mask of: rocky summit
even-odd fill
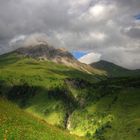
[[[38,44],[30,46],[22,47],[16,50],[15,52],[19,54],[24,55],[24,56],[33,58],[38,59],[43,61],[47,60],[45,61],[52,61],[59,64],[64,64],[64,65],[72,67],[82,71],[84,71],[88,73],[93,73],[95,71],[99,72],[98,70],[93,68],[89,65],[84,64],[80,62],[76,59],[75,59],[71,53],[66,50],[62,48],[55,48],[47,43],[41,43],[39,44]],[[104,71],[99,71],[102,72]]]

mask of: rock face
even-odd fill
[[[68,66],[74,66],[77,62],[77,61],[72,55],[72,54],[67,51],[63,49],[55,49],[54,47],[47,44],[37,44],[39,45],[24,47],[20,48],[16,50],[16,52],[25,56],[31,57],[34,58],[41,60],[48,60],[58,63],[64,64]]]
[[[47,44],[40,44],[32,46],[24,47],[17,49],[15,52],[19,54],[41,60],[48,60],[61,64],[65,64],[67,66],[73,67],[80,70],[84,71],[88,73],[93,73],[91,72],[95,71],[91,66],[81,63],[73,57],[73,55],[64,49],[57,49],[52,46],[51,46],[46,43]]]
[[[16,50],[16,52],[17,52],[26,56],[32,57],[34,58],[38,58],[46,60],[55,60],[59,62],[63,58],[67,59],[68,62],[68,59],[75,61],[74,57],[68,52],[64,50],[60,49],[55,49],[54,47],[50,46],[47,44],[40,44],[38,45],[26,47],[23,47]]]

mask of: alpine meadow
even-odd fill
[[[140,45],[140,1],[138,0],[81,0],[39,0],[41,1],[33,0],[6,0],[4,1],[0,0],[0,140],[140,140]]]

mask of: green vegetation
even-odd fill
[[[89,139],[96,140],[138,140],[140,136],[140,93],[140,77],[138,76],[116,77],[109,78],[102,75],[102,72],[98,73],[88,74],[70,67],[67,67],[63,65],[54,63],[49,61],[42,61],[35,59],[24,57],[15,53],[11,53],[1,56],[0,57],[0,94],[1,98],[6,98],[19,106],[22,109],[18,109],[21,113],[25,114],[29,113],[27,116],[33,115],[42,121],[37,124],[34,121],[35,117],[33,119],[26,119],[26,115],[19,115],[24,117],[23,125],[24,123],[28,123],[28,120],[31,120],[31,126],[35,129],[29,136],[27,132],[27,137],[34,139],[38,138],[40,134],[34,135],[36,129],[40,129],[42,137],[45,139],[47,134],[43,133],[48,130],[43,131],[40,127],[48,127],[47,123],[54,125],[62,129],[66,129],[70,131],[70,133],[75,134],[79,136],[85,136]],[[13,136],[10,133],[15,133],[18,140],[18,131],[11,129],[9,134],[9,137]],[[9,117],[15,114],[16,115],[17,110],[10,110]],[[4,110],[8,109],[7,101],[2,101],[3,105],[5,102],[5,109]],[[58,140],[64,140],[59,132],[60,135]],[[1,135],[5,134],[2,128],[1,131]],[[75,137],[69,135],[70,139],[74,139]],[[62,132],[64,135],[64,137],[69,134]],[[13,123],[12,125],[16,124],[13,119]],[[51,130],[53,131],[53,126]],[[19,127],[22,128],[22,125]],[[3,109],[4,107],[0,107]],[[19,120],[23,118],[19,118]]]
[[[99,140],[121,140],[125,139],[132,140],[138,140],[140,136],[139,132],[140,124],[140,110],[139,112],[140,106],[140,102],[139,104],[140,96],[140,89],[135,89],[131,88],[129,89],[121,90],[117,92],[109,92],[105,94],[108,94],[103,96],[101,95],[96,101],[90,102],[83,108],[75,111],[72,115],[70,119],[70,124],[71,128],[70,129],[73,134],[84,135],[88,136],[90,138],[95,138]]]
[[[47,124],[46,122],[28,113],[27,113],[23,110],[22,110],[16,105],[4,99],[0,98],[0,139],[3,140],[44,140],[80,140],[83,138],[79,138],[75,136],[70,135],[68,132],[63,132],[63,131],[56,128]]]
[[[73,97],[68,91],[65,83],[65,79],[70,77],[71,78],[76,78],[78,79],[82,77],[84,80],[88,80],[92,82],[99,80],[98,75],[93,76],[89,74],[74,69],[63,65],[56,64],[52,62],[46,61],[41,61],[30,58],[28,58],[12,53],[4,55],[0,57],[0,79],[1,87],[0,85],[1,90],[0,91],[2,91],[1,96],[5,96],[9,99],[17,103],[23,108],[37,116],[42,118],[46,120],[48,123],[56,125],[61,127],[65,127],[65,120],[66,114],[68,114],[75,108],[75,104],[76,104]]]

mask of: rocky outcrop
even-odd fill
[[[17,52],[26,56],[29,56],[34,58],[38,58],[46,60],[46,59],[49,60],[55,60],[59,62],[59,60],[60,62],[62,58],[64,58],[68,61],[72,60],[70,61],[76,61],[75,59],[68,51],[60,49],[55,49],[54,47],[50,46],[47,44],[38,44],[38,45],[26,47],[23,47],[16,50],[16,52]]]

